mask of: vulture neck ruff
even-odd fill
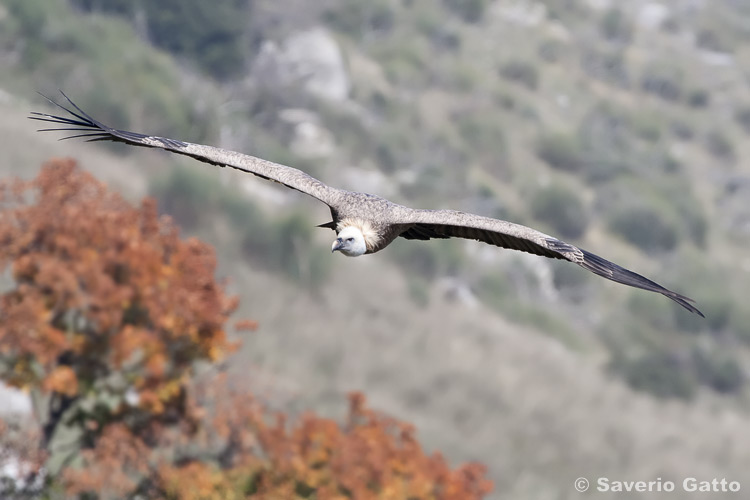
[[[344,218],[337,225],[337,234],[347,227],[354,227],[358,229],[364,237],[367,253],[371,253],[374,251],[381,239],[380,235],[368,221],[356,218]]]

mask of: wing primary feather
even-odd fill
[[[76,125],[80,123],[79,121],[63,117],[60,117],[44,113],[32,112],[31,114],[38,116],[30,116],[29,119],[54,123],[65,123],[73,125]],[[39,118],[43,116],[45,118]]]
[[[188,156],[209,164],[229,167],[279,183],[313,197],[333,207],[342,202],[344,191],[328,186],[302,171],[288,166],[279,164],[249,155],[210,146],[190,143],[168,138],[149,135],[112,128],[96,120],[84,111],[61,90],[60,92],[68,104],[63,105],[40,93],[42,97],[53,105],[71,116],[61,116],[31,111],[29,118],[35,120],[57,124],[61,127],[40,129],[40,131],[59,131],[73,134],[62,139],[88,138],[87,142],[105,141],[122,142],[137,146],[164,149],[179,154]]]
[[[58,90],[68,102],[72,106],[80,113],[80,115],[58,104],[58,106],[82,120],[87,121],[101,129],[106,130],[115,130],[104,125],[100,122],[96,120],[84,111],[77,105],[61,90]]]
[[[448,210],[422,210],[399,206],[395,220],[407,228],[399,235],[409,239],[420,239],[457,237],[476,240],[508,249],[518,250],[545,257],[566,260],[576,264],[597,275],[622,284],[662,294],[689,311],[703,317],[703,313],[691,304],[692,299],[672,291],[634,272],[624,268],[592,253],[528,227],[482,216]]]
[[[39,131],[68,131],[83,130],[96,131],[104,136],[108,136],[112,141],[122,140],[135,142],[145,145],[142,140],[150,137],[148,135],[115,129],[111,127],[107,126],[90,116],[77,105],[62,91],[59,91],[75,110],[71,109],[56,102],[50,98],[40,93],[41,96],[54,105],[75,117],[76,119],[36,112],[31,113],[30,119],[61,124],[74,125],[80,129],[60,128],[43,129]],[[181,141],[167,140],[162,141],[166,143],[184,145]],[[68,138],[75,138],[75,136]]]
[[[83,122],[90,122],[91,125],[96,124],[95,120],[94,120],[79,108],[61,91],[63,90],[59,90],[62,95],[80,112],[84,115],[82,116],[63,106],[53,100],[40,92],[36,92],[49,102],[55,106],[62,109],[67,112],[74,116]],[[66,118],[53,116],[56,118],[62,120],[66,120]],[[36,114],[43,114],[41,113],[33,113]]]
[[[63,127],[38,129],[38,131],[54,131],[83,132],[83,134],[67,136],[60,139],[63,140],[98,135],[106,138],[112,135],[110,129],[95,120],[79,109],[75,104],[71,103],[81,114],[77,113],[70,109],[57,103],[45,95],[40,93],[46,100],[75,117],[76,119],[37,112],[30,112],[34,116],[29,116],[29,119],[63,125],[67,125]],[[63,92],[63,96],[67,97]]]
[[[79,128],[47,128],[43,129],[39,129],[35,130],[38,132],[57,131],[80,131],[83,129]]]
[[[147,141],[157,141],[168,148],[180,149],[185,147],[189,144],[181,141],[117,129],[107,126],[90,116],[71,100],[64,92],[60,91],[64,98],[69,102],[73,109],[60,104],[43,94],[38,93],[44,98],[55,106],[72,115],[76,119],[32,111],[29,119],[65,125],[70,125],[74,127],[45,128],[37,130],[43,132],[47,131],[88,132],[101,136],[94,140],[108,140],[116,142],[127,142],[142,146],[155,147]],[[65,137],[59,140],[89,137],[89,135],[82,134]]]
[[[689,311],[699,315],[705,317],[703,313],[691,304],[695,300],[672,291],[634,272],[624,268],[597,255],[582,249],[583,259],[578,265],[598,275],[619,283],[642,289],[659,293],[671,299]]]
[[[103,139],[107,139],[109,135],[98,132],[89,132],[91,133],[86,133],[69,136],[63,137],[57,140],[60,141],[85,137],[100,137]]]

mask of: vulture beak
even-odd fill
[[[333,242],[332,247],[332,253],[340,249],[343,243],[341,238],[338,238]]]

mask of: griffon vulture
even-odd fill
[[[44,96],[51,103],[67,112],[70,116],[57,116],[44,113],[32,112],[31,119],[55,123],[59,127],[43,129],[39,131],[64,131],[75,133],[62,139],[86,138],[90,141],[116,141],[138,146],[158,148],[195,158],[200,161],[223,167],[227,166],[269,180],[277,182],[317,199],[330,207],[332,221],[318,226],[333,229],[337,236],[332,245],[332,251],[352,257],[379,252],[398,237],[423,240],[454,237],[476,240],[503,248],[518,250],[545,257],[570,261],[604,278],[630,286],[662,294],[691,312],[703,316],[701,312],[690,303],[692,299],[672,291],[638,274],[587,251],[531,228],[505,221],[457,211],[416,209],[396,204],[378,196],[331,187],[297,169],[233,151],[166,138],[146,135],[112,128],[92,118],[61,92],[72,108],[65,107]]]

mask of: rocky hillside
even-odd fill
[[[130,2],[3,0],[0,4],[0,51],[4,172],[26,171],[50,155],[71,155],[133,196],[149,190],[186,230],[212,242],[223,253],[223,271],[244,300],[244,314],[260,319],[262,330],[246,342],[245,360],[252,360],[252,372],[238,368],[238,379],[270,394],[279,406],[336,412],[343,392],[356,388],[369,393],[374,404],[418,425],[423,441],[449,452],[452,459],[480,459],[489,465],[501,495],[516,498],[577,498],[571,483],[580,475],[680,480],[687,475],[746,477],[747,386],[750,315],[743,299],[749,293],[750,185],[747,138],[750,133],[750,10],[741,2],[613,2],[602,0],[323,1],[222,1],[195,26],[189,13],[176,8],[172,19],[156,7],[133,9]],[[53,94],[58,87],[113,125],[232,148],[306,169],[328,183],[384,195],[406,204],[467,210],[534,226],[623,264],[696,299],[707,320],[693,317],[664,298],[605,282],[572,266],[461,241],[399,243],[380,255],[354,261],[328,256],[329,234],[311,227],[326,220],[326,210],[303,197],[233,173],[219,172],[152,152],[55,142],[22,121],[24,111],[45,105],[32,90]]]

